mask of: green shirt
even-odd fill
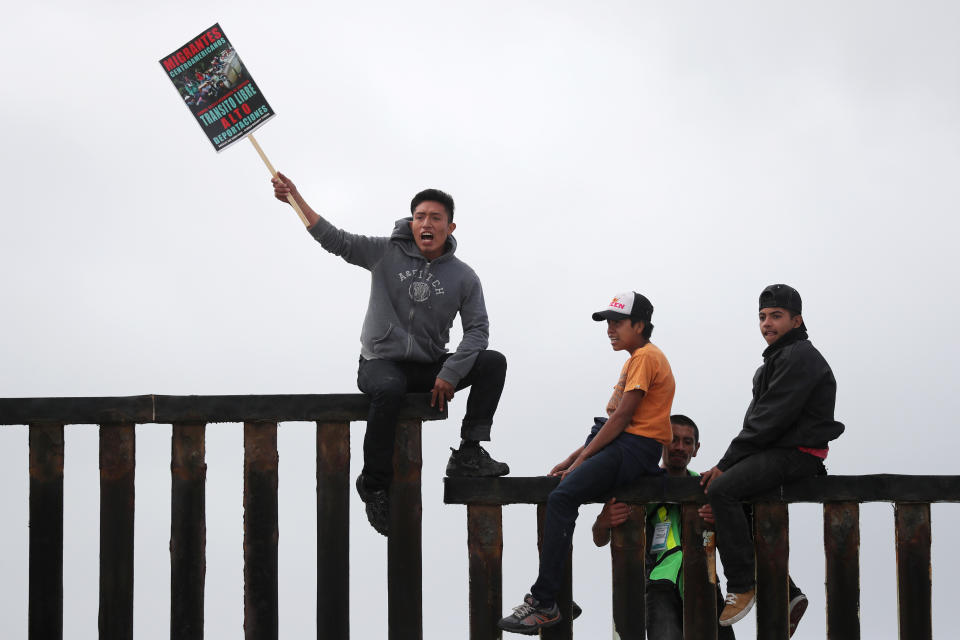
[[[681,505],[674,503],[651,503],[647,505],[648,541],[648,563],[651,568],[648,573],[648,580],[667,580],[677,585],[682,598],[683,590],[682,574],[680,570],[682,565],[681,510]],[[655,552],[651,550],[654,542],[654,534],[658,526],[665,529],[669,522],[662,549]],[[695,477],[700,475],[696,472],[688,469],[688,475]]]

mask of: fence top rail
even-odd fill
[[[856,476],[825,476],[804,479],[756,496],[750,502],[807,502],[816,503],[839,502],[911,502],[920,503],[943,502],[960,502],[960,476],[946,476],[877,474]],[[560,481],[556,478],[540,476],[536,477],[469,478],[445,478],[444,503],[451,504],[484,505],[539,504],[545,503],[550,492]],[[703,503],[707,501],[697,478],[669,478],[662,476],[643,479],[615,493],[618,501],[639,504],[654,502],[678,502]]]
[[[0,398],[0,425],[57,424],[98,424],[125,423],[148,424],[243,422],[280,422],[303,421],[337,422],[366,420],[369,407],[369,396],[358,394],[229,395],[203,396],[146,395],[122,397]],[[448,414],[430,406],[430,393],[406,394],[400,413],[400,419],[415,420],[443,420]]]

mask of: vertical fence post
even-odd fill
[[[100,590],[99,631],[101,640],[133,640],[134,540],[135,425],[130,423],[100,425]]]
[[[859,555],[860,549],[859,504],[854,502],[824,503],[824,542],[826,561],[826,611],[828,640],[858,640],[860,636],[860,586]]]
[[[393,462],[394,473],[390,491],[390,518],[388,544],[388,637],[392,640],[422,640],[422,529],[421,476],[422,458],[420,421],[399,421],[396,429],[395,446]]]
[[[497,624],[500,618],[502,609],[502,553],[503,547],[502,524],[502,507],[498,505],[467,505],[469,575],[469,596],[470,640],[492,640],[502,637]]]
[[[562,586],[557,596],[557,601],[562,619],[558,624],[540,631],[540,638],[551,640],[569,640],[572,636],[572,543],[565,561]],[[546,513],[546,504],[537,504],[538,553],[541,549]]]
[[[645,632],[645,598],[646,510],[643,505],[631,505],[631,511],[627,520],[611,531],[612,598],[614,629],[621,640],[643,640]]]
[[[278,475],[277,424],[269,422],[246,422],[244,426],[244,629],[246,640],[278,640]]]
[[[170,634],[171,640],[202,640],[204,632],[205,547],[206,543],[205,510],[205,488],[206,474],[205,451],[205,423],[181,423],[172,425],[171,460],[171,530],[170,547],[171,569],[171,603]]]
[[[896,503],[895,508],[895,527],[897,566],[899,638],[903,640],[932,640],[931,557],[930,503],[916,504]]]
[[[324,423],[318,421],[316,438],[317,456],[317,639],[334,638],[349,639],[349,586],[349,504],[350,442],[349,422]]]
[[[788,575],[789,540],[788,517],[788,508],[786,503],[758,503],[754,505],[755,514],[754,523],[756,536],[757,612],[757,637],[766,640],[786,640],[789,635],[788,604],[789,600]]]
[[[689,503],[682,505],[681,537],[683,550],[682,570],[683,574],[683,627],[684,637],[689,640],[717,640],[717,611],[716,578],[715,565],[710,564],[715,557],[714,552],[713,531],[707,531],[698,513],[699,504]]]
[[[30,424],[29,429],[29,564],[28,637],[32,640],[57,640],[63,638],[63,504],[64,428],[62,424]]]

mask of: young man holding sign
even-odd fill
[[[489,440],[492,421],[503,387],[507,362],[501,353],[488,349],[488,321],[480,280],[472,269],[453,255],[456,249],[453,197],[431,188],[416,194],[410,204],[411,216],[397,221],[390,237],[370,237],[344,232],[314,212],[288,178],[279,172],[272,181],[276,198],[286,203],[290,195],[306,216],[309,231],[325,250],[369,271],[372,276],[370,296],[362,331],[358,387],[372,398],[364,443],[364,468],[357,480],[357,489],[366,506],[368,521],[381,534],[388,535],[389,511],[388,493],[391,480],[395,429],[399,407],[405,392],[431,392],[431,405],[443,410],[456,391],[472,385],[462,425],[460,449],[452,451],[446,470],[448,476],[501,476],[509,473],[508,465],[491,458],[478,441]],[[463,338],[454,353],[447,353],[448,333],[458,312],[463,326]]]

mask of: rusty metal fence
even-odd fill
[[[759,640],[788,638],[788,503],[823,503],[826,574],[826,637],[830,640],[855,640],[860,638],[860,548],[859,503],[886,502],[894,504],[899,639],[904,640],[930,640],[932,636],[931,597],[931,502],[960,502],[960,476],[867,475],[817,477],[794,483],[757,497],[754,506],[757,589],[756,621]],[[635,505],[629,520],[612,531],[611,552],[614,626],[621,640],[644,640],[645,503],[682,502],[682,543],[684,582],[684,637],[688,640],[717,640],[715,581],[712,546],[706,543],[704,524],[696,512],[705,499],[698,478],[665,479],[651,477],[616,495],[619,501]],[[547,496],[559,480],[545,477],[509,477],[492,479],[445,478],[445,503],[467,505],[469,568],[470,640],[489,640],[501,637],[496,624],[502,614],[502,506],[514,504],[537,504],[538,522],[541,529]],[[564,621],[541,632],[541,637],[553,640],[573,638],[570,610],[573,581],[569,561],[564,586],[558,599]]]
[[[205,477],[205,430],[207,423],[244,423],[244,632],[247,639],[270,640],[278,638],[278,478],[277,425],[282,422],[317,422],[317,638],[349,639],[349,568],[350,422],[366,420],[369,402],[363,394],[259,396],[141,396],[121,398],[56,398],[0,399],[0,425],[29,425],[29,588],[28,635],[31,640],[63,639],[63,562],[64,428],[68,425],[100,424],[100,531],[99,638],[125,640],[133,638],[135,426],[139,424],[171,424],[171,639],[202,639],[206,553]],[[757,498],[755,505],[758,598],[756,618],[758,638],[787,638],[788,503],[823,503],[826,571],[826,637],[832,640],[860,639],[859,594],[860,502],[894,503],[900,639],[932,639],[930,551],[930,503],[960,501],[960,476],[826,476],[795,483]],[[622,640],[644,639],[645,503],[682,502],[685,591],[685,639],[716,639],[715,573],[697,507],[704,499],[697,478],[644,480],[617,497],[636,506],[628,522],[614,530],[611,543],[614,625]],[[392,640],[422,639],[421,422],[446,417],[429,406],[426,393],[406,397],[396,438],[388,547],[388,637]],[[542,529],[545,501],[557,479],[510,477],[493,479],[446,478],[444,502],[467,505],[469,576],[470,640],[501,638],[496,622],[502,614],[502,506],[513,504],[538,504],[538,529]],[[541,633],[544,638],[571,638],[572,574],[568,564],[564,588],[559,598],[565,622]]]
[[[208,423],[243,423],[244,437],[244,630],[246,639],[273,640],[278,639],[278,473],[277,428],[279,422],[316,422],[317,490],[317,638],[349,639],[349,571],[350,421],[365,421],[370,401],[362,394],[215,396],[141,396],[117,398],[36,398],[0,399],[0,425],[29,425],[29,540],[28,635],[31,640],[59,640],[63,638],[63,562],[64,428],[68,425],[100,425],[100,518],[99,638],[114,640],[133,639],[135,426],[149,423],[172,424],[171,481],[171,594],[170,635],[175,640],[203,639],[206,550],[205,480],[205,428]],[[401,411],[395,447],[388,554],[388,619],[390,640],[422,638],[421,423],[445,418],[446,414],[429,407],[429,394],[408,394]]]

